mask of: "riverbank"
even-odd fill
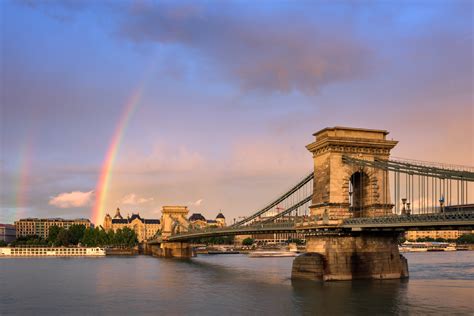
[[[107,256],[132,256],[140,254],[138,248],[106,248],[105,251]]]

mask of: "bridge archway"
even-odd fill
[[[350,176],[349,181],[349,197],[350,211],[352,211],[355,217],[360,216],[365,206],[369,205],[370,201],[370,177],[362,170],[360,170],[355,172]]]
[[[162,236],[165,240],[170,236],[180,232],[188,231],[187,230],[189,223],[186,218],[189,211],[186,206],[163,206],[162,213],[161,224],[162,232]]]
[[[391,149],[396,145],[397,141],[386,139],[388,132],[384,130],[379,130],[339,127],[335,127],[322,130],[314,134],[317,139],[306,147],[313,154],[314,164],[314,179],[312,202],[310,209],[313,216],[321,219],[325,216],[333,221],[340,221],[346,218],[362,216],[367,217],[382,216],[390,213],[392,208],[388,189],[389,185],[385,170],[378,168],[366,168],[361,164],[357,166],[350,164],[346,164],[344,158],[349,157],[356,158],[362,161],[372,162],[376,160],[384,161],[389,159]]]

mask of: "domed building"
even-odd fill
[[[205,217],[200,213],[193,213],[189,218],[190,226],[195,229],[198,228],[198,229],[207,227],[207,221]]]
[[[207,220],[201,213],[193,213],[189,218],[190,225],[192,228],[196,228],[200,229],[208,227],[224,227],[226,226],[224,214],[220,213],[217,215],[215,220],[209,219],[211,220]]]
[[[220,212],[219,213],[216,217],[216,221],[217,221],[219,227],[225,227],[226,225],[226,223],[224,215]]]
[[[124,219],[120,213],[120,209],[118,207],[113,218],[108,214],[106,214],[103,224],[103,228],[107,231],[111,230],[116,231],[123,228],[128,227],[136,232],[138,241],[141,242],[150,238],[154,236],[161,228],[161,224],[159,219],[145,219],[140,217],[139,213],[133,214]]]

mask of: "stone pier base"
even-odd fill
[[[189,258],[193,256],[193,252],[192,248],[188,243],[176,242],[162,242],[164,243],[149,245],[147,248],[147,254],[158,257],[175,258]]]
[[[296,258],[293,263],[292,274],[292,279],[302,279],[321,280],[325,281],[336,280],[371,279],[396,279],[408,277],[408,270],[407,261],[403,256],[399,254],[396,234],[381,234],[380,232],[375,234],[363,233],[352,236],[321,236],[307,237],[307,253]]]

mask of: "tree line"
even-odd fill
[[[421,237],[414,240],[408,240],[409,242],[444,242],[460,244],[474,244],[474,234],[464,234],[459,237],[455,239],[436,238],[428,237]],[[400,238],[399,239],[399,243],[403,243],[403,242],[407,241],[406,237],[402,237]]]
[[[12,246],[22,245],[41,246],[70,246],[79,245],[91,247],[102,247],[106,246],[115,247],[133,247],[137,245],[138,241],[136,232],[127,227],[121,229],[107,231],[101,228],[86,228],[85,225],[71,225],[68,229],[56,226],[50,226],[47,240],[37,235],[21,236],[11,243]]]
[[[211,237],[201,238],[195,241],[195,243],[199,244],[216,245],[221,245],[225,244],[229,245],[234,243],[234,237],[232,236],[224,236],[222,237]]]

